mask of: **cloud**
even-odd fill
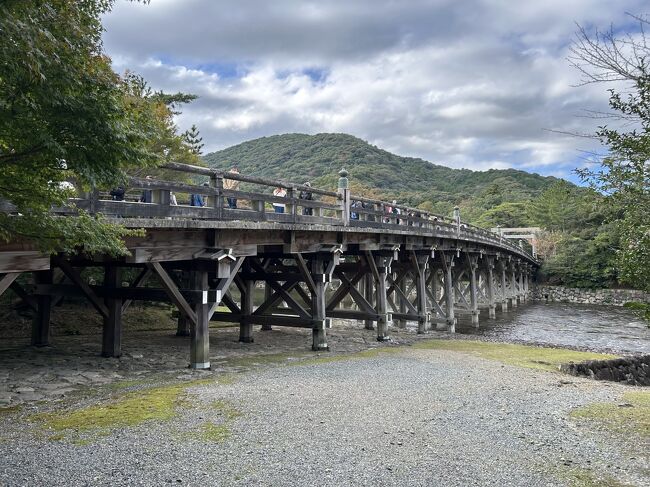
[[[182,129],[196,122],[209,152],[256,137],[280,133],[349,132],[391,152],[423,158],[440,164],[477,169],[500,167],[535,168],[547,174],[582,164],[576,149],[596,150],[596,143],[547,131],[594,132],[595,120],[577,117],[584,108],[602,110],[607,108],[607,95],[603,86],[574,87],[580,78],[565,59],[576,24],[607,26],[611,22],[626,23],[623,11],[642,12],[641,1],[611,2],[604,0],[549,0],[542,2],[423,0],[404,2],[381,0],[315,2],[263,1],[187,1],[155,0],[149,5],[120,2],[105,19],[105,47],[117,70],[131,69],[143,75],[156,89],[190,92],[200,96],[177,120]]]

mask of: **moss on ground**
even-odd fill
[[[570,468],[560,472],[559,477],[567,481],[570,487],[631,487],[630,484],[623,483],[615,479],[608,475],[598,475],[594,472],[590,470],[582,468]]]
[[[222,415],[228,420],[232,420],[241,416],[242,416],[242,413],[227,402],[222,400],[217,400],[210,404],[211,408],[217,411]]]
[[[594,403],[571,411],[571,418],[588,421],[604,427],[616,433],[627,435],[635,435],[646,441],[650,440],[650,391],[642,391],[638,392],[630,392],[623,395],[622,400],[615,403]]]
[[[202,424],[200,430],[196,436],[196,438],[205,441],[220,443],[228,439],[231,435],[231,430],[228,424],[216,424],[211,422]]]
[[[558,371],[559,365],[571,362],[579,362],[587,360],[603,360],[617,358],[612,355],[577,351],[558,348],[552,348],[493,342],[487,342],[468,340],[426,340],[417,343],[412,347],[418,349],[437,349],[461,352],[511,365],[553,371]]]
[[[0,417],[6,416],[20,412],[22,410],[22,406],[20,405],[12,405],[14,406],[10,406],[0,407]]]
[[[65,432],[70,434],[93,433],[100,436],[118,428],[136,426],[148,421],[168,421],[172,419],[178,414],[177,409],[185,403],[185,394],[188,387],[212,382],[208,380],[202,380],[193,382],[129,392],[118,399],[108,403],[96,405],[72,411],[66,410],[36,414],[30,417],[30,420],[37,422],[45,429],[56,432]]]

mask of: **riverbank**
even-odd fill
[[[95,345],[90,337],[66,337],[67,348],[31,351],[21,349],[1,351],[3,375],[26,374],[34,359],[48,365],[32,381],[45,383],[56,370],[64,370],[73,390],[4,410],[0,417],[0,485],[106,485],[129,484],[160,485],[443,485],[645,485],[649,466],[644,403],[634,400],[619,408],[634,388],[566,376],[557,371],[558,363],[597,355],[559,349],[448,339],[449,335],[434,333],[426,337],[395,329],[395,344],[377,344],[373,332],[350,326],[330,330],[335,353],[306,353],[307,331],[287,329],[256,333],[255,349],[236,343],[236,329],[213,329],[214,371],[202,372],[178,369],[187,351],[186,339],[171,337],[169,331],[126,336],[124,359],[99,359],[88,355]],[[609,405],[626,416],[619,422],[632,427],[623,433],[607,427],[589,408],[599,404]]]
[[[639,290],[625,289],[604,289],[572,288],[561,286],[542,285],[537,284],[532,286],[531,291],[531,299],[535,301],[602,305],[621,306],[631,302],[650,304],[650,293]]]

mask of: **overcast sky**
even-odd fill
[[[607,102],[606,86],[575,87],[580,77],[565,59],[578,22],[588,28],[629,27],[631,20],[624,12],[648,13],[647,0],[339,0],[335,1],[241,0],[152,0],[149,5],[119,1],[105,20],[104,46],[118,72],[129,70],[142,74],[156,90],[189,92],[200,96],[177,120],[183,131],[194,123],[200,128],[208,153],[257,137],[290,132],[311,133],[346,132],[399,155],[420,157],[446,166],[482,169],[511,167],[569,178],[572,169],[587,162],[585,151],[601,150],[593,141],[555,134],[548,129],[573,132],[593,132],[596,122],[580,116],[582,109],[606,109]]]

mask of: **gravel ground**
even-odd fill
[[[590,381],[537,370],[517,368],[455,352],[402,348],[396,353],[340,361],[259,367],[235,374],[233,381],[191,387],[190,399],[177,419],[117,430],[107,436],[94,437],[90,443],[51,440],[25,417],[42,406],[28,403],[19,413],[0,416],[0,485],[9,485],[268,485],[358,485],[533,486],[570,485],[573,472],[591,472],[591,477],[610,476],[631,485],[648,485],[649,458],[633,453],[641,447],[629,438],[616,437],[569,419],[570,409],[596,401],[616,401],[632,388],[618,384]],[[231,436],[210,442],[196,434],[205,423],[223,424]],[[72,394],[67,405],[99,402],[98,396]],[[227,417],[222,409],[209,406],[216,400],[241,413]],[[215,377],[219,374],[196,373],[183,377]],[[106,385],[96,385],[99,396]]]

